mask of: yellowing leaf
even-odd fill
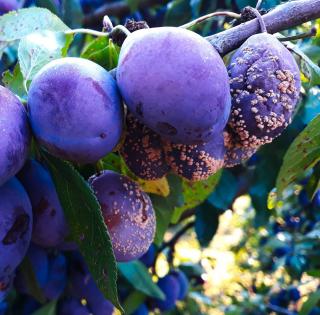
[[[166,177],[163,177],[163,178],[156,180],[148,181],[140,179],[137,179],[137,181],[145,192],[150,193],[151,193],[162,196],[163,197],[167,197],[170,193],[170,189],[168,181]]]

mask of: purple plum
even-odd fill
[[[68,227],[53,181],[49,172],[45,167],[35,160],[29,160],[21,171],[18,176],[21,182],[24,186],[30,198],[33,209],[33,218],[34,222],[33,227],[32,241],[37,244],[43,247],[54,247],[58,246],[64,242],[64,240],[68,233]]]
[[[14,10],[18,10],[20,7],[20,6],[17,0],[0,0],[0,15],[2,15],[9,12]]]
[[[132,113],[144,124],[168,140],[176,143],[191,144],[198,144],[207,141],[223,130],[229,117],[231,102],[229,82],[227,71],[222,59],[209,42],[194,32],[180,28],[170,27],[162,27],[138,30],[127,37],[121,49],[117,71],[117,82],[125,102]]]
[[[28,197],[23,187],[16,178],[13,178],[0,187],[0,267],[0,292],[3,287],[3,279],[12,274],[17,266],[19,265],[26,254],[30,244],[32,229],[32,208]]]
[[[7,88],[0,86],[0,128],[1,132],[0,143],[0,186],[16,174],[23,166],[27,158],[29,151],[29,147],[31,140],[31,136],[29,128],[26,110],[17,97],[10,91]]]
[[[230,84],[232,99],[232,106],[230,119],[228,123],[232,130],[239,136],[240,140],[244,147],[252,148],[256,148],[266,143],[270,143],[275,137],[279,136],[291,121],[299,96],[301,84],[300,79],[300,72],[297,64],[294,58],[284,45],[274,36],[266,33],[252,35],[236,52],[232,57],[228,68],[230,77]]]
[[[117,261],[128,261],[136,259],[146,253],[154,238],[155,232],[155,213],[150,198],[146,193],[142,191],[138,184],[127,177],[116,173],[112,171],[103,171],[103,172],[91,178],[90,182],[100,204],[102,209],[102,213],[110,235],[115,256]]]
[[[133,115],[129,113],[126,120],[126,138],[121,148],[120,152],[130,170],[137,176],[146,180],[154,180],[159,179],[166,175],[170,169],[166,162],[161,137],[149,128],[138,121]]]
[[[90,315],[92,314],[87,307],[80,302],[80,300],[73,298],[69,298],[62,300],[58,307],[57,315]]]
[[[33,80],[30,87],[28,104],[30,115],[31,126],[38,141],[43,146],[52,154],[60,158],[83,164],[88,163],[94,163],[112,151],[119,141],[122,132],[123,122],[123,110],[116,83],[110,74],[100,66],[88,60],[80,58],[62,58],[51,62],[42,68]]]

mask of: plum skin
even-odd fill
[[[0,290],[1,288],[2,279],[13,273],[16,267],[20,264],[26,253],[30,243],[32,230],[32,208],[28,197],[23,187],[16,178],[13,178],[0,187],[0,237]]]
[[[0,86],[0,128],[1,132],[0,145],[1,148],[0,153],[0,186],[16,174],[23,166],[27,158],[31,141],[31,135],[26,111],[24,107],[17,97],[10,91],[7,88]]]
[[[165,155],[163,148],[161,137],[149,128],[141,123],[129,112],[126,118],[126,135],[125,140],[120,150],[120,152],[130,170],[138,177],[147,180],[153,180],[160,179],[168,173],[170,169],[166,162]]]
[[[175,174],[191,181],[199,181],[208,179],[208,177],[214,174],[223,167],[225,150],[223,136],[222,133],[217,135],[207,143],[196,145],[173,144],[167,141],[164,144],[164,148],[167,162]]]
[[[138,184],[127,177],[116,173],[112,171],[105,171],[92,177],[89,181],[94,191],[101,206],[102,213],[110,235],[115,256],[117,261],[130,261],[141,257],[148,249],[153,241],[155,233],[155,213],[150,198],[146,193],[142,191]]]
[[[301,84],[300,79],[300,72],[297,64],[294,58],[288,50],[272,35],[265,33],[252,35],[236,52],[232,57],[228,69],[230,77],[230,89],[232,97],[232,105],[230,118],[228,124],[235,133],[237,133],[243,146],[249,148],[257,148],[265,143],[269,143],[283,131],[291,121],[294,110],[299,98]]]
[[[174,309],[176,302],[178,299],[180,292],[180,288],[179,281],[175,275],[169,274],[164,277],[160,279],[159,279],[158,283],[157,283],[159,287],[165,295],[165,300],[161,300],[157,299],[152,300],[152,306],[159,309],[164,312]]]
[[[43,247],[55,247],[61,245],[68,234],[69,230],[67,222],[56,191],[54,183],[48,170],[38,162],[35,160],[29,160],[21,171],[18,176],[29,196],[33,209],[33,227],[32,240],[34,243]]]
[[[0,15],[2,15],[9,12],[9,11],[18,10],[20,6],[17,0],[0,0]]]
[[[123,110],[116,83],[110,74],[100,66],[88,60],[80,58],[62,58],[51,62],[42,68],[33,80],[30,87],[28,104],[31,126],[38,142],[52,154],[60,158],[79,163],[94,163],[112,151],[117,144],[121,136],[123,124]]]
[[[171,27],[154,28],[138,30],[127,37],[121,49],[117,71],[117,82],[122,96],[130,111],[143,123],[169,141],[186,144],[195,144],[207,141],[215,134],[223,130],[225,126],[230,112],[231,100],[227,71],[220,56],[208,42],[196,33],[183,29]]]

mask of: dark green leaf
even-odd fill
[[[35,3],[37,7],[45,8],[51,11],[53,14],[58,15],[59,13],[59,9],[56,5],[55,1],[51,0],[36,0]]]
[[[208,202],[204,202],[203,204],[196,208],[196,212],[195,231],[199,242],[201,246],[208,246],[216,232],[218,228],[219,224],[219,218],[221,211],[213,206]]]
[[[121,273],[135,289],[146,294],[148,296],[160,299],[164,299],[165,297],[163,293],[157,285],[153,282],[150,274],[147,268],[139,261],[133,261],[131,262],[123,263],[119,263],[118,266]]]
[[[42,304],[45,303],[46,299],[38,283],[35,272],[33,269],[32,263],[28,257],[25,257],[20,266],[19,267],[19,272],[20,272],[25,284],[26,284],[26,291],[35,299]]]
[[[63,19],[69,27],[73,28],[77,28],[82,26],[83,18],[84,17],[80,0],[62,0],[62,11]]]
[[[313,166],[320,160],[320,115],[319,115],[309,123],[309,124],[299,135],[294,141],[289,148],[284,158],[277,180],[277,184],[276,184],[278,193],[281,194],[282,192],[288,185],[296,180],[300,174]]]
[[[7,44],[13,41],[18,40],[34,32],[43,31],[47,30],[57,32],[63,32],[69,29],[56,15],[52,14],[49,10],[41,8],[30,8],[26,9],[22,9],[17,12],[6,14],[0,17],[0,41],[3,44]]]
[[[182,191],[182,183],[181,179],[177,176],[173,175],[168,175],[167,178],[169,183],[170,189],[170,193],[168,197],[163,197],[156,195],[151,196],[153,206],[155,210],[156,214],[157,223],[155,239],[154,241],[156,245],[160,245],[163,241],[163,237],[170,223],[174,209],[176,206],[180,205],[184,201],[180,199],[183,198]]]
[[[192,11],[190,5],[190,1],[188,0],[174,0],[168,4],[168,8],[166,12],[164,23],[165,26],[179,26],[184,24],[190,21],[192,17]]]
[[[208,197],[208,202],[214,206],[215,207],[221,210],[225,210],[229,208],[231,206],[232,202],[234,199],[238,190],[238,184],[237,180],[233,174],[228,170],[224,170],[220,179],[215,189],[212,194]]]
[[[56,315],[56,308],[57,302],[58,301],[54,300],[39,309],[33,313],[31,314],[34,315]]]
[[[144,303],[144,302],[146,298],[145,294],[144,294],[139,291],[134,291],[130,293],[130,294],[125,300],[123,303],[123,307],[124,309],[126,314],[131,314],[138,309],[141,304]]]
[[[62,52],[65,47],[67,38],[65,34],[62,32],[42,31],[44,32],[36,32],[29,35],[23,38],[20,42],[18,52],[18,56],[19,62],[24,79],[27,82],[33,79],[33,78],[42,67],[51,61],[62,57]]]
[[[118,299],[117,292],[117,267],[113,252],[112,245],[107,229],[103,219],[100,206],[91,188],[88,184],[72,166],[70,163],[58,159],[44,152],[42,153],[47,163],[55,183],[58,194],[71,230],[71,236],[77,243],[88,265],[89,269],[99,288],[104,294],[117,308],[121,309]]]
[[[302,306],[301,311],[300,309],[299,315],[308,315],[314,306],[316,306],[318,302],[320,299],[320,290],[317,291],[310,294],[307,300]]]
[[[191,209],[201,204],[212,192],[215,188],[219,181],[222,171],[220,171],[215,174],[209,177],[207,180],[198,182],[192,182],[184,180],[182,184],[183,192],[182,191],[184,201],[181,206],[175,208],[174,213],[172,219],[172,223],[177,223],[185,210]]]

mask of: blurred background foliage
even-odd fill
[[[293,122],[279,138],[259,150],[251,159],[236,167],[224,170],[204,183],[194,184],[183,182],[174,176],[168,177],[167,181],[154,183],[141,183],[148,192],[152,193],[153,202],[157,212],[157,233],[155,243],[161,250],[154,265],[150,270],[153,276],[163,277],[174,267],[184,271],[190,281],[190,290],[185,300],[178,302],[176,308],[167,314],[220,314],[237,315],[290,314],[311,315],[320,314],[320,292],[319,288],[320,266],[320,193],[318,189],[320,174],[319,164],[306,167],[307,171],[300,170],[296,179],[287,187],[282,195],[277,194],[276,182],[284,156],[292,142],[320,111],[319,67],[320,57],[320,19],[283,32],[286,37],[308,31],[313,25],[317,30],[317,36],[297,41],[293,43],[312,60],[319,74],[312,80],[308,79],[305,59],[296,57],[302,68],[303,87],[300,104]],[[167,25],[178,26],[211,12],[222,10],[239,12],[248,5],[255,6],[257,1],[247,0],[177,0],[172,1],[140,0],[115,1],[91,0],[37,0],[33,1],[27,0],[20,4],[26,7],[34,6],[45,7],[57,15],[71,28],[88,27],[98,30],[102,30],[102,15],[108,14],[114,25],[125,23],[127,19],[144,20],[152,27]],[[77,35],[69,49],[69,55],[78,56],[92,60],[109,70],[116,68],[119,49],[110,39]],[[4,48],[0,66],[3,73],[3,82],[21,97],[25,98],[21,83],[23,79],[17,63],[18,44],[14,41],[9,48]],[[135,271],[127,272],[135,266],[120,266],[119,291],[129,292],[123,302],[126,309],[133,310],[147,297],[134,280]],[[193,30],[205,37],[232,27],[235,21],[226,17],[217,17],[194,27]],[[116,156],[110,156],[102,162],[114,169],[129,173]],[[264,0],[261,7],[266,11],[280,4],[279,0]],[[13,293],[8,300],[15,298]]]

